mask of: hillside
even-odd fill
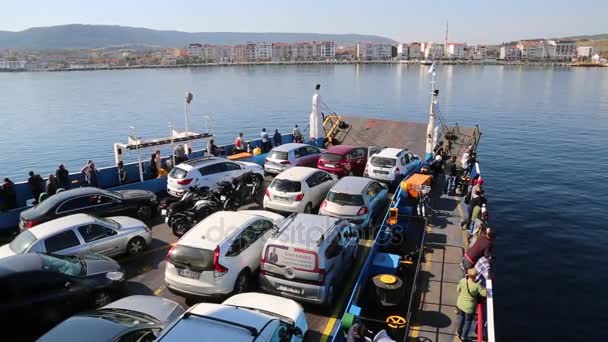
[[[194,33],[177,31],[165,31],[121,26],[72,24],[59,26],[31,28],[20,32],[0,31],[0,48],[27,49],[60,49],[83,48],[97,48],[113,46],[138,45],[149,45],[163,47],[181,47],[191,43],[226,44],[237,44],[251,41],[288,42],[323,40],[331,40],[339,44],[353,44],[360,41],[387,42],[394,43],[391,39],[385,37],[370,35],[348,34],[291,33],[280,33],[210,32],[198,32]]]

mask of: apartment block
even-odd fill
[[[257,61],[270,61],[272,58],[272,44],[270,43],[264,42],[260,42],[255,44],[254,53],[254,59]]]
[[[336,47],[334,42],[332,41],[324,41],[320,42],[313,42],[314,48],[314,55],[319,58],[322,59],[331,59],[335,58],[336,54]]]
[[[361,42],[356,44],[356,55],[358,59],[363,60],[387,60],[392,58],[392,44],[380,43]]]
[[[520,59],[521,53],[521,52],[517,45],[513,44],[506,44],[501,46],[500,45],[499,54],[499,59],[507,61],[512,61]]]
[[[405,43],[401,43],[397,45],[397,59],[404,60],[408,60],[409,58],[409,44]]]
[[[425,43],[421,43],[421,48],[423,55],[425,59],[440,59],[444,57],[444,44],[440,44],[431,42],[427,42]]]
[[[452,59],[465,59],[466,57],[465,48],[466,50],[466,43],[448,43],[447,48],[447,56],[445,57]]]
[[[577,57],[584,58],[590,58],[595,54],[595,50],[594,47],[590,46],[586,46],[584,47],[579,47],[576,49],[577,53]]]
[[[408,54],[409,54],[408,58],[411,59],[419,59],[423,57],[421,47],[421,43],[415,42],[408,44]]]

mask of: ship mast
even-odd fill
[[[427,128],[426,143],[426,148],[425,161],[433,157],[433,151],[435,140],[435,134],[436,118],[435,107],[437,100],[439,90],[435,89],[435,81],[436,71],[435,73],[436,62],[433,62],[428,72],[431,73],[431,100],[429,108],[429,120]]]

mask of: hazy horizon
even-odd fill
[[[389,0],[372,3],[356,0],[338,0],[327,3],[317,0],[294,3],[280,3],[269,0],[250,2],[243,0],[231,0],[218,3],[206,1],[182,0],[172,2],[148,1],[144,8],[140,2],[122,2],[118,0],[107,0],[102,3],[87,3],[85,7],[77,0],[59,0],[50,4],[41,0],[3,1],[0,16],[0,31],[21,31],[31,28],[74,24],[93,25],[113,25],[188,32],[270,32],[379,35],[401,42],[418,41],[444,41],[445,23],[449,20],[449,41],[476,43],[498,43],[511,40],[589,35],[608,33],[608,26],[604,18],[608,15],[608,1],[589,0],[582,6],[572,6],[572,2],[560,0],[538,0],[531,2],[523,0],[514,0],[508,3],[489,4],[480,0],[471,0],[464,4],[443,0],[426,3]]]

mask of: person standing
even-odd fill
[[[302,143],[303,141],[302,134],[297,124],[296,124],[293,130],[292,129],[293,142],[296,143]]]
[[[317,84],[315,88],[315,93],[312,98],[312,110],[309,117],[309,125],[310,129],[309,133],[310,139],[311,144],[322,148],[324,143],[325,135],[325,129],[323,123],[323,109],[328,107],[323,101],[319,92],[320,90],[320,84]]]
[[[44,185],[44,181],[40,175],[36,174],[32,171],[30,171],[29,174],[28,183],[34,199],[33,204],[37,204],[41,193],[43,192]]]
[[[272,149],[272,145],[267,131],[266,132],[266,128],[263,128],[261,134],[261,145],[262,153],[266,153]],[[269,149],[269,145],[270,143],[270,147]]]
[[[56,179],[54,174],[49,174],[46,186],[46,188],[45,192],[46,192],[48,196],[50,196],[54,195],[57,191],[58,188]]]
[[[158,177],[158,171],[156,159],[156,153],[153,153],[151,156],[149,171],[150,178],[153,179]]]
[[[474,267],[468,269],[465,277],[461,279],[457,287],[457,291],[458,295],[457,300],[457,312],[459,320],[457,327],[457,332],[458,338],[462,341],[466,341],[468,337],[475,314],[477,304],[480,297],[487,297],[487,291],[488,290],[475,281],[478,273]]]
[[[245,142],[243,138],[243,132],[240,132],[236,139],[235,138],[233,149],[233,154],[245,152],[246,150]]]
[[[17,207],[17,197],[14,182],[8,178],[5,178],[2,187],[0,188],[2,195],[2,200],[4,204],[2,211],[14,209]]]
[[[174,151],[175,165],[177,165],[187,160],[187,159],[184,146],[180,144],[179,145],[175,147]]]
[[[210,139],[208,143],[207,149],[207,153],[211,156],[215,156],[215,157],[219,156],[221,152],[218,146],[214,143],[214,139]]]
[[[156,150],[155,153],[155,158],[157,173],[160,172],[161,168],[162,168],[161,163],[161,157],[160,150]]]
[[[57,184],[57,188],[68,189],[69,189],[70,185],[69,180],[69,173],[67,169],[65,169],[64,165],[60,164],[57,169],[55,173],[55,176]]]
[[[123,161],[119,161],[118,165],[117,163],[118,171],[119,181],[121,185],[127,184],[128,182],[128,175],[125,169],[124,170],[124,165]]]
[[[89,160],[85,166],[81,169],[81,174],[83,174],[85,179],[85,183],[89,186],[96,187],[98,187],[97,174],[98,170],[97,170],[93,161]]]
[[[468,269],[474,266],[483,255],[491,260],[492,258],[493,241],[495,237],[493,229],[489,227],[487,227],[484,234],[478,237],[476,240],[464,253],[462,261],[462,265],[464,270]]]
[[[453,196],[455,193],[456,182],[457,176],[457,168],[456,163],[457,157],[453,156],[449,159],[448,159],[444,165],[444,170],[446,181],[444,190],[444,194],[449,194],[447,195]]]
[[[280,134],[278,129],[275,129],[275,132],[273,136],[274,146],[280,146],[282,143],[282,135]]]

